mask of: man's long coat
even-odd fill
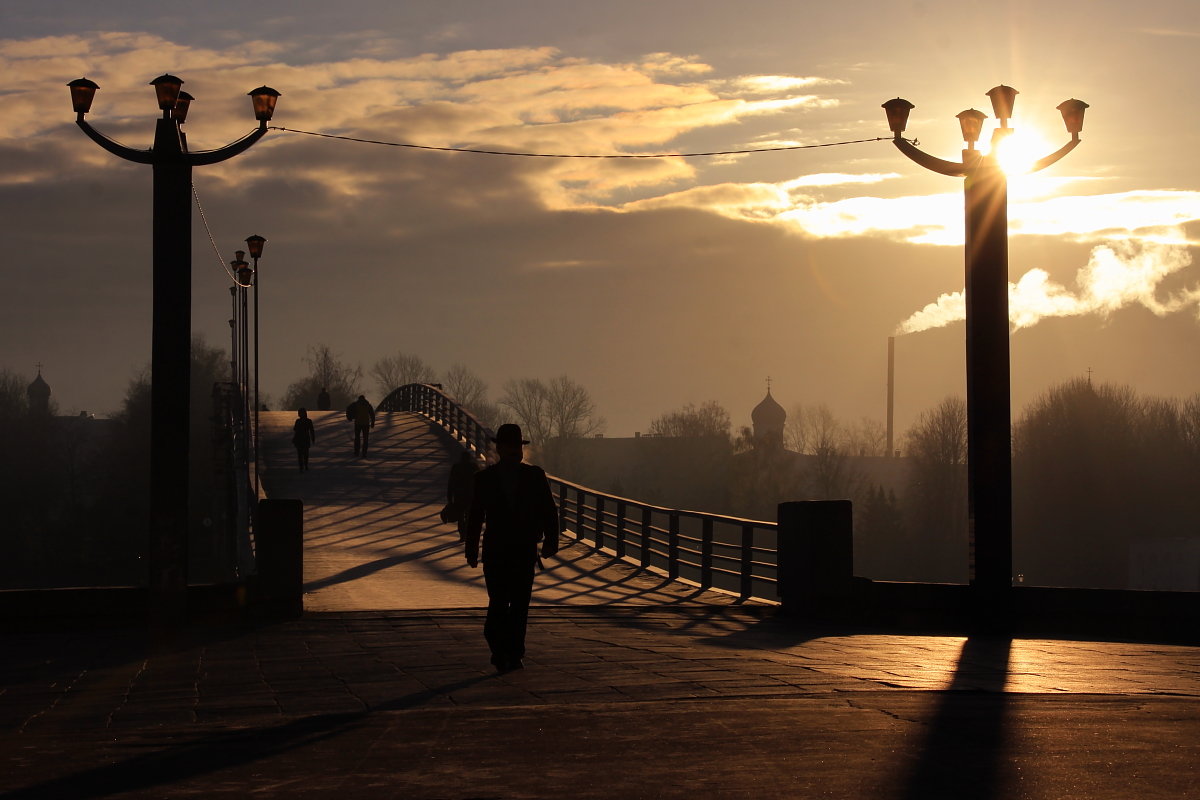
[[[544,470],[534,465],[521,463],[516,465],[495,464],[476,473],[466,533],[466,552],[471,555],[478,552],[482,532],[483,561],[521,559],[527,554],[532,562],[537,546],[543,539],[554,542],[552,549],[557,549],[557,538],[560,531],[559,514]],[[515,470],[516,481],[505,481],[506,470]]]

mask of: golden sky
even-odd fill
[[[1200,278],[1194,252],[1200,204],[1190,142],[1197,136],[1191,86],[1200,17],[1193,4],[1151,0],[1132,12],[1118,2],[902,3],[886,10],[776,2],[529,2],[177,4],[14,1],[0,6],[0,164],[0,226],[9,255],[0,365],[28,374],[39,361],[64,410],[112,411],[149,350],[149,169],[116,160],[87,141],[73,124],[65,82],[84,75],[101,84],[89,122],[130,146],[148,146],[156,113],[149,79],[172,71],[197,98],[185,126],[192,150],[221,146],[253,127],[246,91],[265,82],[282,92],[274,124],[295,129],[431,146],[596,154],[737,150],[888,137],[880,102],[901,95],[915,104],[907,133],[941,158],[956,159],[963,146],[954,115],[968,106],[992,114],[986,91],[1001,82],[1019,89],[1013,125],[1039,156],[1068,140],[1055,106],[1071,96],[1090,103],[1079,149],[1045,172],[1011,180],[1010,213],[1014,399],[1016,409],[1052,384],[1084,373],[1166,396],[1199,392]],[[628,435],[683,403],[718,399],[744,425],[770,374],[780,403],[828,403],[841,418],[883,417],[886,337],[899,331],[897,410],[900,428],[947,393],[962,393],[962,181],[924,172],[884,141],[816,149],[691,159],[621,160],[527,159],[389,148],[275,131],[237,160],[196,170],[194,181],[221,256],[195,218],[193,327],[215,345],[228,340],[229,283],[220,266],[251,232],[269,238],[261,273],[263,388],[275,396],[302,373],[306,347],[321,341],[365,367],[397,350],[419,354],[440,370],[463,362],[487,380],[495,397],[505,378],[569,375],[591,389],[612,435]]]

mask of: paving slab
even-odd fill
[[[1144,642],[936,636],[796,624],[775,608],[667,582],[573,542],[538,580],[524,669],[498,675],[488,662],[478,573],[462,565],[454,529],[429,518],[456,445],[415,415],[380,415],[373,460],[353,459],[344,419],[318,413],[313,472],[288,476],[274,466],[265,483],[269,491],[303,496],[306,506],[308,613],[287,622],[194,626],[156,637],[141,629],[0,633],[0,794],[7,798],[246,798],[774,798],[1200,798],[1200,648]],[[267,414],[274,465],[288,455],[289,416]]]

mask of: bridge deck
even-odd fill
[[[294,412],[269,412],[262,415],[262,434],[267,471],[262,482],[269,497],[301,498],[305,505],[305,609],[312,611],[334,611],[460,608],[478,608],[487,605],[481,571],[466,566],[455,526],[442,523],[437,515],[445,501],[447,476],[461,449],[445,432],[417,413],[379,413],[366,459],[353,456],[352,427],[342,412],[311,412],[318,438],[310,454],[310,471],[300,474],[290,438]],[[546,562],[546,570],[536,577],[534,605],[667,605],[685,603],[727,605],[736,602],[731,596],[698,589],[638,570],[565,538],[559,556]]]

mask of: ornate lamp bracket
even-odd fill
[[[952,177],[965,177],[971,170],[963,163],[947,161],[928,154],[918,148],[906,140],[900,137],[893,139],[893,143],[906,157],[925,168],[937,173]]]
[[[260,127],[238,140],[218,149],[193,153],[189,153],[188,157],[189,163],[195,166],[214,164],[231,158],[244,152],[265,135],[267,128],[264,122]]]
[[[105,150],[123,159],[137,163],[150,164],[154,163],[153,150],[139,150],[119,144],[97,131],[81,117],[75,122],[86,135]]]
[[[1055,152],[1042,158],[1035,162],[1029,172],[1036,172],[1052,165],[1065,156],[1081,143],[1077,133],[1071,141]]]

